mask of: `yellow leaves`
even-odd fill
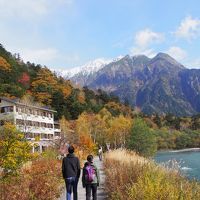
[[[78,100],[81,104],[85,103],[85,93],[82,91],[80,91],[77,98]]]
[[[34,95],[37,100],[38,101],[45,104],[50,105],[51,101],[52,102],[51,96],[52,95],[47,92],[35,92],[35,94]]]
[[[81,114],[76,122],[76,133],[80,136],[78,137],[85,136],[90,136],[93,140],[95,143],[104,144],[107,142],[109,142],[114,145],[121,146],[125,145],[126,140],[130,132],[131,127],[133,122],[131,118],[120,115],[117,117],[113,117],[110,112],[106,109],[104,108],[97,115],[84,113]]]
[[[30,146],[28,142],[24,140],[24,135],[17,130],[16,130],[15,126],[9,123],[6,123],[2,128],[1,126],[0,135],[0,159],[1,167],[5,170],[10,171],[10,173],[14,172],[19,168],[21,167],[23,163],[29,159],[30,159],[31,155],[30,154]]]
[[[105,108],[103,108],[99,113],[100,117],[104,120],[107,121],[111,119],[112,117],[111,113]]]
[[[60,90],[63,94],[64,98],[66,98],[71,94],[72,90],[72,88],[70,84],[63,84],[65,85],[61,84],[57,86],[57,90]]]
[[[115,145],[125,145],[126,140],[131,128],[132,124],[132,119],[130,118],[124,117],[123,115],[119,115],[119,117],[116,117],[112,120],[110,129],[109,133],[110,133],[111,140],[115,141]]]
[[[43,82],[43,83],[47,83],[47,84],[49,83],[50,85],[54,85],[58,82],[55,80],[55,77],[49,69],[45,67],[46,68],[41,68],[37,75],[37,80]]]
[[[11,66],[10,65],[6,60],[5,58],[4,60],[4,58],[0,56],[0,69],[4,71],[10,72],[11,70]]]
[[[79,117],[76,122],[76,133],[81,136],[82,135],[91,135],[90,131],[89,122],[87,118],[88,118],[87,113],[83,112],[85,113],[82,113]]]

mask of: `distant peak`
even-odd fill
[[[151,62],[154,62],[160,59],[164,61],[168,61],[167,62],[172,64],[175,65],[180,66],[178,67],[184,68],[184,66],[177,61],[172,57],[169,55],[165,53],[159,52],[161,53],[158,53],[155,57],[151,59]]]
[[[175,64],[175,63],[178,64],[176,63],[181,64],[179,62],[174,59],[174,58],[169,55],[165,53],[159,52],[161,53],[159,53],[153,58],[152,59],[153,61],[158,59],[162,59]]]
[[[166,59],[169,58],[174,60],[176,59],[174,59],[169,55],[165,53],[160,52],[154,57],[157,58],[162,58]]]
[[[146,55],[140,54],[134,56],[131,58],[136,59],[149,59]]]

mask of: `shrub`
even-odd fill
[[[29,199],[38,200],[52,200],[58,197],[60,193],[61,173],[61,162],[56,160],[50,160],[43,158],[41,158],[41,159],[33,161],[29,166],[24,167],[18,175],[19,176],[12,176],[1,179],[0,186],[1,190],[0,191],[0,195],[1,199],[10,200],[14,200],[18,199],[23,200],[31,200]]]

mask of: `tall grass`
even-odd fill
[[[107,192],[109,196],[109,200],[200,200],[200,184],[194,181],[189,181],[180,175],[176,167],[173,169],[165,168],[156,164],[152,161],[144,158],[137,155],[133,152],[122,150],[116,150],[109,153],[105,156],[105,160],[106,186]]]

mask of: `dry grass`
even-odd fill
[[[180,174],[175,167],[175,170],[167,169],[163,167],[156,165],[154,162],[144,158],[137,155],[133,152],[122,150],[118,150],[110,152],[106,155],[105,160],[105,167],[107,191],[109,195],[109,200],[169,200],[200,200],[200,184],[196,182],[191,182],[180,176]]]

